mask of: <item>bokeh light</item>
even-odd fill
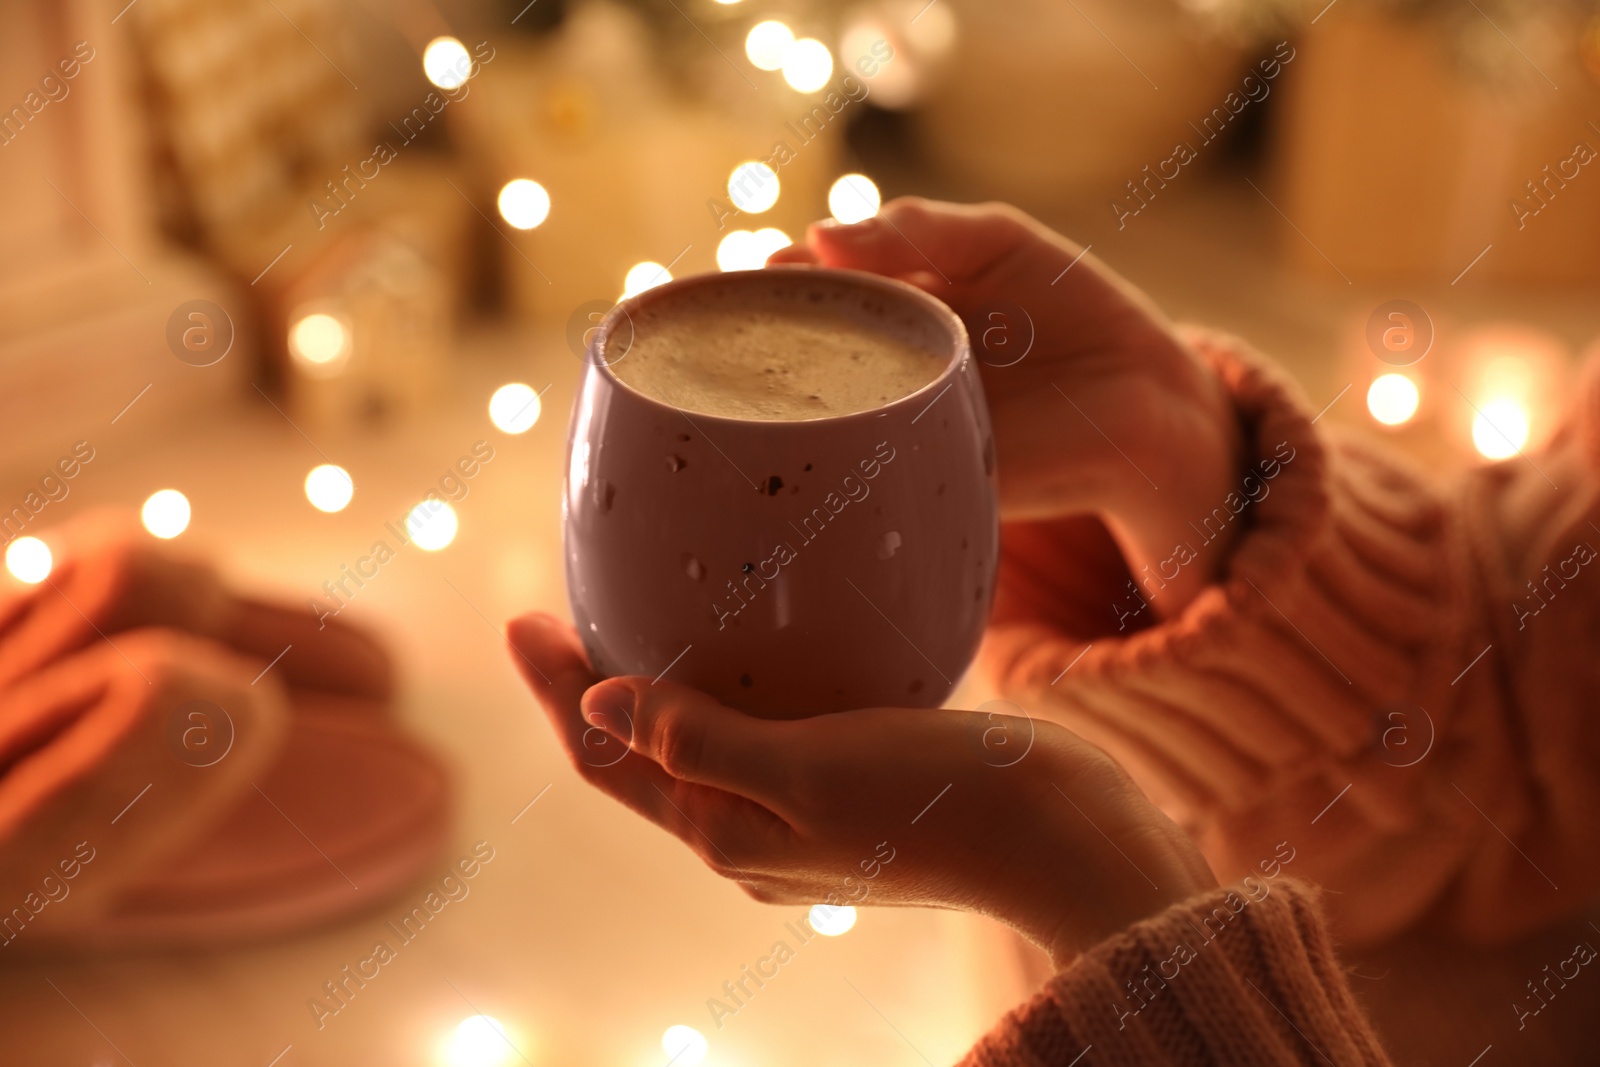
[[[716,258],[719,269],[723,271],[747,270],[758,269],[764,265],[765,258],[761,251],[761,243],[753,232],[743,229],[731,231],[719,243],[716,254]]]
[[[470,56],[465,46],[457,38],[446,36],[431,40],[423,52],[423,68],[427,79],[438,88],[449,90],[457,88],[471,77],[472,69]]]
[[[835,220],[847,224],[859,222],[872,217],[877,213],[881,204],[881,195],[877,186],[870,178],[861,174],[846,174],[835,181],[829,191],[828,202],[830,213]]]
[[[833,58],[827,47],[820,41],[813,38],[804,38],[796,41],[783,53],[782,66],[784,80],[795,90],[802,93],[813,93],[824,87],[831,76],[833,68]]]
[[[783,67],[785,54],[795,41],[793,33],[785,23],[777,20],[768,20],[756,24],[746,36],[745,49],[747,57],[757,68],[768,71],[776,71]]]
[[[753,247],[760,260],[759,266],[764,265],[767,258],[775,252],[792,244],[792,240],[783,230],[773,227],[767,227],[755,231]]]
[[[439,551],[453,542],[459,527],[458,515],[448,502],[430,499],[422,502],[412,509],[406,520],[407,532],[418,547],[428,551]]]
[[[496,390],[489,401],[489,415],[496,428],[508,434],[522,434],[535,425],[540,416],[542,407],[538,393],[525,383],[509,383]]]
[[[1420,400],[1420,393],[1416,384],[1409,376],[1398,373],[1388,373],[1378,376],[1371,384],[1366,397],[1368,409],[1373,418],[1384,425],[1397,426],[1410,420],[1417,412]]]
[[[673,1067],[691,1067],[704,1061],[709,1048],[707,1039],[696,1029],[690,1026],[679,1024],[668,1027],[663,1034],[661,1042],[663,1050],[670,1056]]]
[[[317,509],[326,513],[333,513],[343,510],[351,501],[354,490],[353,481],[346,470],[334,464],[323,464],[313,468],[304,479],[304,490],[308,501]]]
[[[163,489],[151,495],[144,503],[141,510],[141,520],[147,531],[158,538],[169,539],[177,537],[189,527],[192,513],[190,503],[183,493],[174,489]]]
[[[339,317],[328,313],[318,312],[302,316],[294,323],[289,332],[289,346],[291,353],[301,365],[314,374],[325,375],[336,373],[349,356],[351,345],[350,331]]]
[[[906,109],[918,101],[924,79],[920,72],[920,61],[909,49],[895,46],[901,43],[900,35],[881,19],[874,17],[853,23],[843,33],[839,46],[841,67],[860,74],[870,84],[872,101],[875,105],[891,110]],[[935,3],[918,20],[918,26],[944,5]],[[885,44],[891,42],[895,50],[892,61],[885,61]]]
[[[634,265],[626,274],[623,297],[629,297],[648,290],[671,280],[672,276],[665,266],[653,261],[645,261]]]
[[[485,1015],[474,1015],[466,1018],[457,1026],[446,1047],[445,1056],[448,1067],[501,1067],[519,1059],[519,1054],[512,1044],[503,1024],[493,1017]]]
[[[548,193],[542,185],[530,179],[518,178],[507,183],[501,190],[497,199],[497,207],[503,219],[512,226],[521,230],[529,230],[535,228],[545,221],[550,211],[551,201]]]
[[[719,268],[723,271],[753,270],[762,268],[771,254],[794,243],[783,230],[768,226],[757,231],[735,230],[726,235],[718,245],[716,257]]]
[[[780,184],[776,173],[764,162],[748,161],[734,168],[727,183],[728,194],[735,207],[742,211],[750,213],[761,213],[767,211],[777,202],[780,192]]]
[[[1493,460],[1505,459],[1520,452],[1529,438],[1530,424],[1527,412],[1521,403],[1508,398],[1497,398],[1480,405],[1472,426],[1472,438],[1475,447],[1483,457]]]
[[[27,584],[36,584],[48,578],[53,566],[53,557],[47,545],[37,537],[23,536],[12,541],[7,547],[5,554],[6,569],[13,577]]]
[[[818,933],[832,937],[840,936],[854,927],[857,919],[856,909],[852,906],[836,906],[819,904],[812,907],[808,915],[808,922]]]

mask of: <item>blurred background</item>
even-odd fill
[[[505,618],[534,607],[565,614],[558,504],[566,421],[588,332],[616,299],[678,275],[755,267],[821,216],[857,221],[897,194],[1014,202],[1086,246],[1178,317],[1237,332],[1284,364],[1328,421],[1385,437],[1443,473],[1535,448],[1556,429],[1573,374],[1600,330],[1600,2],[1581,0],[575,0],[0,0],[0,516],[8,545],[96,505],[141,509],[148,530],[215,554],[229,572],[319,611],[352,608],[401,650],[407,722],[456,767],[461,848],[490,839],[500,857],[438,932],[331,1020],[307,1008],[327,980],[368,950],[382,914],[283,944],[205,954],[0,963],[0,1014],[21,1063],[330,1064],[797,1064],[831,1056],[905,1065],[954,1058],[1035,980],[1010,936],[973,917],[864,911],[854,931],[801,953],[767,992],[719,1030],[704,1003],[804,912],[760,907],[570,775],[519,688],[498,636]],[[332,584],[391,527],[413,540],[353,597]],[[482,441],[495,456],[438,511],[412,511]],[[60,457],[87,453],[78,475],[41,488]],[[38,562],[8,551],[14,581]]]

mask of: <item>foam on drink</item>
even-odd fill
[[[911,394],[936,379],[944,371],[947,358],[937,355],[939,341],[922,315],[872,289],[807,279],[798,271],[773,271],[746,285],[698,288],[643,301],[633,316],[633,344],[610,368],[620,380],[641,393],[692,412],[748,420],[789,421],[834,417],[877,408]]]

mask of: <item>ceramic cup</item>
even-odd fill
[[[964,325],[949,307],[912,286],[861,272],[802,267],[687,276],[629,298],[611,310],[592,337],[571,424],[563,507],[567,579],[574,619],[594,668],[604,676],[637,675],[694,686],[735,707],[766,717],[797,717],[868,706],[938,706],[948,697],[976,652],[992,600],[999,552],[993,442],[986,406]],[[928,385],[877,410],[794,422],[746,420],[685,411],[640,393],[619,380],[610,367],[626,357],[637,312],[648,307],[658,316],[708,288],[777,292],[803,301],[855,296],[945,359],[944,371]]]

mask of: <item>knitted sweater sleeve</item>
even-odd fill
[[[1571,414],[1545,451],[1480,469],[1451,485],[1438,484],[1377,446],[1326,431],[1278,373],[1234,339],[1193,331],[1190,343],[1227,386],[1245,434],[1249,462],[1236,493],[1190,525],[1193,535],[1156,569],[1130,575],[1094,519],[1006,524],[995,618],[982,658],[1005,694],[1028,710],[1057,719],[1113,754],[1162,808],[1194,834],[1220,878],[1238,878],[1286,841],[1300,859],[1294,873],[1330,887],[1329,916],[1345,940],[1372,943],[1425,919],[1455,935],[1483,941],[1507,940],[1581,907],[1600,886],[1600,718],[1584,713],[1600,691],[1600,565],[1590,565],[1600,544],[1600,366],[1590,366]],[[1218,581],[1176,616],[1157,622],[1145,605],[1159,597],[1164,578],[1208,552],[1228,523],[1240,525]]]
[[[960,1067],[1199,1067],[1215,1063],[1238,1067],[1310,1067],[1334,1062],[1344,1067],[1386,1067],[1390,1064],[1345,981],[1311,891],[1287,879],[1275,882],[1252,879],[1251,883],[1194,897],[1101,943],[1051,979],[1032,1000],[1011,1012],[968,1053]]]

